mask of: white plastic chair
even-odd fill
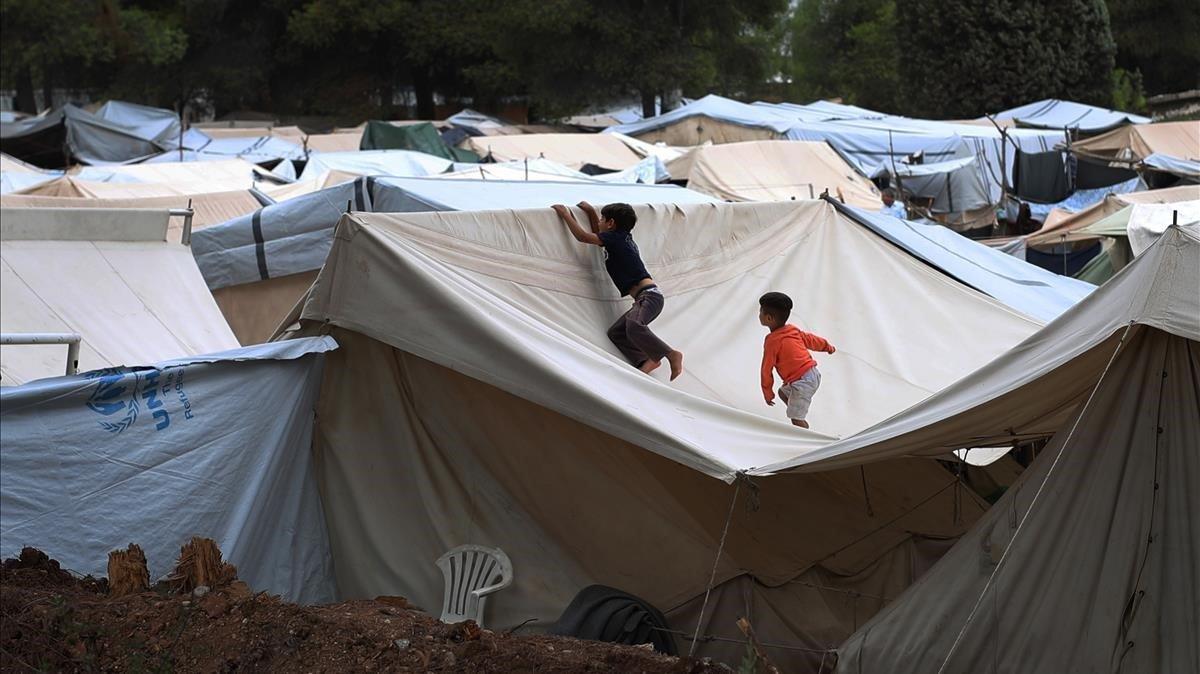
[[[444,601],[441,621],[448,623],[454,623],[472,619],[482,627],[484,609],[487,596],[509,586],[513,579],[513,571],[510,559],[502,550],[476,545],[462,545],[447,552],[436,561],[445,579]]]

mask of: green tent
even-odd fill
[[[479,156],[470,151],[449,146],[443,140],[435,127],[428,122],[397,126],[384,121],[373,120],[368,122],[360,144],[360,150],[402,149],[420,152],[459,162],[479,162]]]
[[[1127,226],[1133,211],[1133,205],[1127,207],[1083,228],[1079,229],[1076,233],[1084,233],[1111,239],[1102,252],[1091,260],[1073,277],[1097,285],[1101,285],[1133,259],[1127,236]]]

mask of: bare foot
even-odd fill
[[[683,352],[676,350],[671,350],[667,356],[668,363],[669,363],[671,372],[670,379],[672,381],[679,377],[683,372]]]
[[[650,374],[661,366],[661,361],[658,361],[647,359],[638,367],[643,373]]]
[[[809,425],[807,421],[803,420],[797,420],[793,419],[792,421],[793,425],[803,428],[808,429]]]

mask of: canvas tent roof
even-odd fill
[[[606,134],[526,134],[528,135],[471,137],[462,142],[462,147],[471,150],[481,157],[500,162],[539,158],[545,158],[575,169],[589,164],[612,171],[618,171],[640,163],[642,158],[618,139]]]
[[[754,319],[754,301],[765,287],[790,292],[798,301],[794,318],[838,344],[838,355],[820,360],[826,380],[811,417],[817,430],[838,434],[883,415],[939,387],[1035,325],[840,218],[824,201],[639,206],[638,245],[668,299],[655,331],[688,351],[686,373],[670,386],[621,362],[604,337],[604,327],[626,306],[609,286],[597,251],[574,242],[549,210],[408,214],[354,213],[343,216],[329,257],[301,310],[300,334],[328,331],[340,344],[322,392],[317,450],[321,460],[339,587],[350,596],[374,596],[387,589],[427,604],[441,596],[442,585],[428,554],[470,541],[503,547],[523,573],[489,608],[489,622],[503,627],[533,617],[553,619],[579,589],[591,583],[612,584],[662,607],[674,628],[693,630],[734,489],[705,475],[733,480],[735,470],[827,443],[829,435],[796,429],[763,402],[755,380],[763,331]],[[892,596],[931,558],[925,535],[954,535],[951,475],[932,461],[896,463],[867,476],[875,517],[863,505],[859,470],[815,476],[778,476],[757,482],[758,515],[737,506],[702,632],[733,638],[733,621],[753,596],[750,618],[764,639],[817,650],[772,650],[782,667],[816,666],[822,652],[879,603],[850,597],[849,590]],[[702,644],[700,654],[739,658],[744,642]],[[431,321],[397,320],[433,303],[440,308]],[[967,522],[981,505],[966,494]],[[879,339],[903,324],[904,338]],[[460,409],[479,410],[464,421]]]
[[[1000,120],[1013,120],[1020,126],[1049,129],[1077,129],[1086,133],[1100,133],[1125,124],[1143,124],[1151,122],[1150,118],[1075,102],[1055,99],[1047,99],[996,113],[994,117]]]
[[[933,213],[960,213],[985,209],[993,205],[987,185],[980,176],[978,158],[971,156],[948,161],[920,164],[881,164],[875,175],[889,175],[907,194],[930,200],[929,210]]]
[[[1101,201],[1068,217],[1044,223],[1042,228],[1026,237],[1029,245],[1053,245],[1064,240],[1068,241],[1083,238],[1090,238],[1090,235],[1079,235],[1077,231],[1134,203],[1172,203],[1200,199],[1200,185],[1187,185],[1161,189],[1108,195]]]
[[[299,178],[300,181],[318,179],[331,171],[361,175],[424,176],[442,173],[448,170],[453,163],[449,160],[420,152],[404,150],[374,150],[370,151],[336,152],[320,152],[312,154]]]
[[[239,346],[205,286],[188,247],[166,241],[168,218],[166,210],[69,209],[3,209],[0,234],[3,239],[0,290],[0,329],[6,333],[74,332],[83,336],[78,363],[82,371],[223,350]],[[4,346],[0,377],[5,386],[63,373],[63,348],[36,346]]]
[[[904,455],[933,456],[968,445],[1009,444],[1014,438],[1049,437],[1059,430],[1086,396],[1116,346],[1120,332],[1130,325],[1144,325],[1195,341],[1200,338],[1200,295],[1194,292],[1200,283],[1200,232],[1195,225],[1174,227],[1147,253],[1051,323],[998,359],[915,406],[869,429],[792,460],[761,468],[761,472],[838,468]]]
[[[587,200],[600,204],[618,201],[634,203],[712,203],[712,197],[674,186],[599,183],[592,181],[557,182],[367,177],[267,207],[196,234],[192,241],[196,260],[226,318],[241,341],[252,343],[266,340],[310,284],[315,271],[321,268],[331,245],[334,226],[351,202],[355,211],[410,212],[531,208]]]
[[[397,126],[383,121],[373,120],[368,122],[361,139],[360,150],[404,149],[421,152],[458,162],[477,161],[478,156],[467,150],[451,147],[444,141],[432,123],[426,122],[401,126]]]
[[[1200,160],[1190,160],[1156,153],[1148,156],[1142,161],[1142,167],[1151,169],[1189,179],[1194,182],[1200,182]]]
[[[169,111],[110,101],[94,114],[71,104],[39,116],[14,122],[0,124],[0,147],[3,151],[42,167],[55,168],[64,166],[69,157],[87,163],[125,162],[150,156],[178,145],[178,119]]]
[[[840,190],[849,204],[864,208],[878,208],[880,204],[878,193],[870,182],[856,172],[825,143],[794,141],[754,141],[750,142],[703,146],[695,149],[690,171],[686,177],[690,188],[727,200],[740,201],[814,198],[827,189],[832,196]]]
[[[1003,252],[974,241],[940,225],[903,220],[887,215],[834,204],[849,217],[920,259],[964,283],[985,293],[1012,308],[1043,323],[1053,320],[1095,289],[1091,284],[1050,272]]]
[[[155,363],[130,362],[128,368],[47,379],[0,390],[0,443],[3,447],[0,498],[0,555],[15,556],[25,544],[49,551],[72,572],[104,576],[108,551],[125,548],[132,536],[145,551],[152,579],[168,574],[181,546],[192,535],[211,537],[251,587],[299,602],[329,602],[336,599],[328,539],[310,451],[323,354],[337,345],[327,337],[258,346]]]
[[[164,209],[185,208],[190,204],[194,212],[192,229],[196,230],[253,212],[265,204],[250,190],[233,191],[193,194],[185,196],[163,196],[120,198],[64,197],[33,195],[6,195],[0,198],[0,206],[8,208],[79,208],[130,209]],[[177,220],[172,220],[171,227],[179,227]],[[178,236],[169,236],[169,240],[178,240]]]
[[[794,122],[794,116],[783,115],[771,108],[751,105],[715,95],[709,95],[660,115],[627,124],[610,127],[607,131],[628,135],[652,142],[663,141],[670,145],[696,145],[709,141],[716,143],[771,139],[782,137]]]
[[[1100,135],[1072,143],[1071,150],[1076,154],[1110,160],[1118,160],[1132,163],[1143,160],[1156,153],[1183,159],[1200,159],[1200,120],[1135,124],[1121,127]]]
[[[977,435],[1011,422],[1054,437],[1019,483],[926,575],[839,648],[838,671],[1102,671],[1116,666],[1124,672],[1190,671],[1200,659],[1194,636],[1200,628],[1200,586],[1197,582],[1196,526],[1198,468],[1195,449],[1200,443],[1200,383],[1195,366],[1200,355],[1200,230],[1173,226],[1157,243],[1072,312],[1001,360],[944,393],[884,424],[894,431],[916,419],[923,428],[906,441],[893,433],[869,433],[875,440],[845,458],[879,458],[900,448],[977,442]],[[959,395],[975,399],[955,411],[944,403]],[[1038,374],[1022,384],[1015,375],[1021,365]],[[1070,378],[1070,392],[1042,396]],[[1005,414],[1019,395],[1024,401],[1018,415]]]

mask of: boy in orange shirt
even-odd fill
[[[774,382],[772,368],[778,373],[784,384],[777,393],[787,406],[787,413],[793,424],[803,428],[809,428],[806,418],[813,396],[820,385],[821,377],[809,349],[833,354],[837,349],[820,336],[805,332],[786,322],[793,307],[793,302],[787,295],[777,292],[769,292],[760,298],[759,322],[770,330],[764,344],[764,352],[761,370],[761,385],[767,405],[774,406]]]

